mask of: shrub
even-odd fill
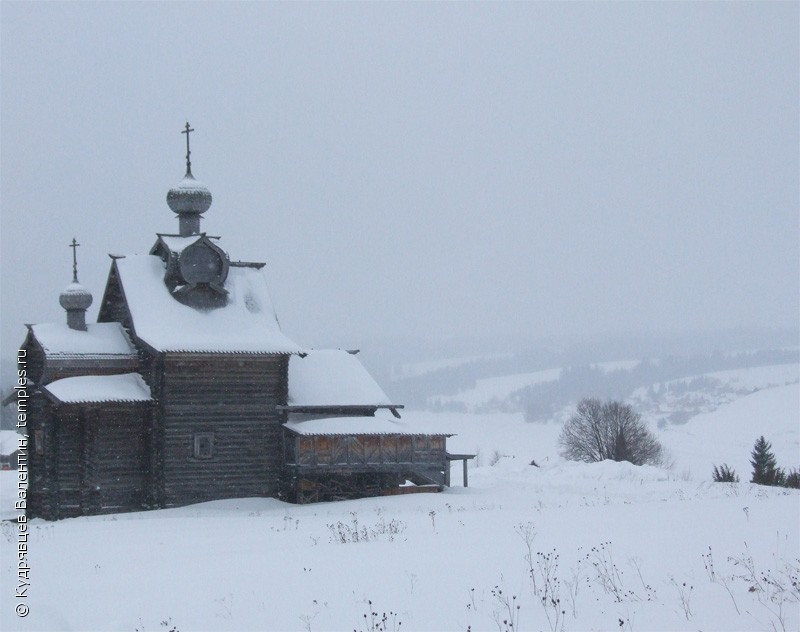
[[[715,465],[713,468],[713,478],[714,482],[738,482],[740,481],[739,477],[734,470],[727,465],[723,463],[719,468]]]
[[[608,459],[616,461],[627,461],[636,465],[649,464],[657,465],[662,463],[664,455],[663,448],[631,406],[615,401],[602,402],[594,398],[580,400],[575,414],[566,422],[559,437],[562,456],[569,460],[596,462]]]
[[[788,475],[786,476],[785,485],[788,488],[800,489],[800,468],[789,471]]]

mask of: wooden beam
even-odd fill
[[[450,465],[452,461],[461,460],[463,465],[463,486],[468,488],[468,461],[474,458],[477,455],[465,454],[454,454],[446,453],[445,457],[447,462],[446,470],[446,483],[449,487],[449,477]]]

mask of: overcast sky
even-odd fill
[[[184,122],[192,122],[192,170],[215,197],[201,228],[218,236],[233,259],[266,260],[275,304],[285,331],[301,344],[354,346],[372,338],[575,334],[797,326],[800,297],[798,170],[798,3],[438,3],[434,4],[100,3],[26,3],[2,1],[2,353],[11,356],[25,334],[21,323],[65,320],[57,295],[71,279],[71,238],[79,239],[80,280],[95,294],[89,320],[95,319],[112,253],[147,252],[159,232],[177,232],[178,221],[165,203],[165,194],[184,174]]]

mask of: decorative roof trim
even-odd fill
[[[374,413],[379,409],[385,409],[390,411],[395,417],[399,419],[401,415],[396,410],[403,409],[404,405],[385,404],[375,405],[279,405],[274,408],[280,411],[313,414],[319,414],[333,411],[346,410],[369,412]]]
[[[257,351],[246,349],[239,350],[234,348],[221,350],[217,349],[204,349],[194,348],[190,349],[172,348],[167,348],[163,347],[156,348],[148,344],[149,348],[158,353],[175,353],[198,354],[205,354],[222,355],[227,354],[250,355],[257,355],[261,356],[268,355],[282,356],[303,355],[303,351]]]
[[[451,437],[456,435],[451,433],[431,432],[421,432],[409,430],[397,431],[371,431],[349,432],[333,432],[313,431],[301,432],[300,429],[294,428],[288,423],[284,423],[282,426],[285,430],[297,436],[392,436],[414,436],[437,437]]]
[[[74,360],[101,361],[126,363],[138,363],[138,356],[136,353],[128,354],[96,354],[88,353],[84,354],[78,353],[51,353],[43,352],[48,361],[76,361]]]

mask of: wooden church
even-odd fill
[[[66,313],[66,322],[30,325],[20,353],[34,391],[29,403],[28,427],[31,439],[27,515],[47,519],[178,506],[226,498],[262,496],[305,502],[397,493],[416,485],[440,487],[450,480],[446,435],[412,432],[400,419],[400,413],[351,351],[305,349],[283,334],[271,302],[262,263],[233,261],[219,238],[200,232],[201,219],[212,203],[211,192],[192,176],[187,125],[186,175],[167,195],[167,205],[178,217],[178,234],[158,234],[148,255],[113,256],[96,323],[86,323],[86,312],[94,298],[78,281],[75,239],[73,243],[73,279],[58,298]]]

